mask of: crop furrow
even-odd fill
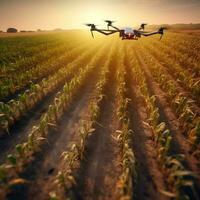
[[[172,59],[173,62],[178,64],[191,74],[195,74],[196,77],[199,77],[200,75],[200,67],[198,62],[199,61],[195,59],[190,55],[185,54],[176,50],[178,48],[174,48],[172,52],[172,46],[162,45],[164,44],[159,42],[152,39],[150,39],[149,42],[153,47],[155,45],[158,50],[163,53],[163,56],[168,58]],[[191,45],[191,49],[193,48],[191,44],[189,44],[189,46]],[[188,47],[187,45],[187,49],[188,51]]]
[[[15,155],[8,155],[8,163],[11,162],[11,168],[9,169],[13,171],[13,175],[7,173],[8,168],[9,164],[5,164],[1,166],[1,173],[3,169],[3,172],[7,175],[6,182],[2,181],[4,190],[1,193],[5,194],[9,191],[5,190],[8,189],[8,184],[11,190],[15,190],[15,185],[13,188],[13,182],[16,183],[14,180],[21,174],[21,172],[27,169],[27,162],[31,164],[35,157],[35,153],[45,144],[48,137],[53,127],[56,128],[56,123],[63,115],[67,107],[69,107],[73,101],[74,97],[77,93],[87,81],[88,75],[89,77],[94,70],[94,64],[96,57],[94,57],[90,64],[84,70],[80,70],[80,74],[72,79],[69,84],[67,82],[63,88],[63,92],[59,94],[59,96],[55,99],[53,104],[49,106],[48,110],[41,118],[39,125],[33,127],[31,132],[30,132],[28,141],[16,147],[16,151],[17,151]],[[11,161],[16,160],[16,163]]]
[[[145,45],[146,48],[153,57],[155,57],[158,61],[162,63],[162,64],[165,68],[176,80],[180,82],[185,89],[192,94],[198,103],[200,102],[200,81],[199,76],[195,77],[194,74],[192,74],[185,70],[181,68],[181,66],[173,61],[170,57],[165,57],[165,55],[160,51],[156,49],[149,45]],[[199,73],[199,70],[198,71]]]
[[[170,83],[171,89],[175,94],[180,93],[185,96],[188,100],[188,101],[192,102],[193,109],[194,109],[197,114],[200,114],[200,108],[198,107],[200,102],[196,101],[198,100],[198,97],[193,95],[187,91],[186,93],[185,89],[179,81],[180,80],[175,80],[173,76],[169,73],[161,63],[159,63],[157,59],[151,56],[151,54],[143,49],[143,50],[138,49],[142,57],[144,57],[144,61],[148,64],[149,64],[149,67],[151,67],[153,76],[159,81],[162,83],[160,84],[166,87],[166,88],[168,87],[164,84]]]
[[[62,89],[64,82],[69,82],[72,78],[76,76],[77,72],[82,68],[82,63],[87,63],[93,53],[93,49],[92,51],[86,52],[79,57],[74,61],[68,64],[64,69],[60,70],[55,77],[51,77],[50,80],[43,85],[35,91],[32,91],[33,95],[30,96],[29,100],[28,96],[26,102],[29,102],[29,105],[25,106],[24,108],[29,108],[24,110],[24,113],[26,110],[26,115],[22,112],[21,120],[17,121],[11,128],[9,135],[7,134],[1,139],[1,143],[0,162],[4,161],[6,153],[12,153],[16,144],[19,143],[25,142],[28,133],[31,127],[35,125],[39,122],[41,116],[48,110],[48,106],[52,103],[55,97],[59,95],[59,91]],[[13,110],[14,115],[18,113],[21,106],[18,107],[20,108]],[[34,102],[30,101],[34,98],[35,100]],[[104,47],[99,51],[103,51]],[[23,107],[23,102],[20,103]]]
[[[198,131],[198,127],[200,123],[200,114],[199,107],[194,104],[184,93],[179,93],[178,88],[176,88],[173,84],[172,80],[170,80],[166,78],[164,73],[159,73],[161,72],[157,69],[155,70],[151,70],[151,75],[152,73],[155,79],[155,80],[159,82],[162,89],[168,96],[167,101],[172,109],[174,110],[177,117],[182,125],[181,129],[179,130],[183,129],[182,131],[186,137],[189,143],[191,143],[192,148],[195,150],[199,148],[200,139]],[[144,61],[147,62],[144,55]],[[142,62],[141,56],[140,58],[140,62]],[[143,61],[143,65],[147,65],[144,63]],[[145,69],[147,70],[147,66]]]
[[[179,52],[182,54],[181,57],[184,55],[185,56],[192,59],[192,61],[198,62],[200,59],[200,57],[198,53],[198,50],[200,50],[200,46],[198,40],[200,39],[197,37],[193,37],[195,36],[190,37],[189,35],[189,37],[184,34],[185,35],[175,34],[169,34],[169,36],[168,36],[163,40],[162,41],[163,46],[165,46],[169,47],[174,50],[176,51],[174,52]],[[189,52],[188,50],[189,48]]]
[[[157,145],[157,152],[160,159],[159,163],[161,164],[163,171],[164,169],[164,174],[168,174],[167,180],[172,179],[170,182],[167,182],[169,191],[171,189],[171,196],[178,196],[181,198],[186,197],[190,199],[198,199],[198,193],[197,195],[198,188],[196,182],[195,175],[192,171],[188,171],[189,167],[191,170],[195,169],[188,165],[194,162],[188,163],[188,157],[185,157],[184,150],[182,147],[183,141],[178,141],[176,137],[181,136],[176,127],[173,126],[172,121],[168,117],[164,111],[163,113],[163,108],[159,102],[160,98],[160,94],[159,94],[154,90],[152,91],[153,86],[153,82],[148,82],[148,74],[146,74],[146,69],[142,63],[138,64],[136,60],[135,64],[137,67],[137,72],[141,76],[137,76],[137,81],[141,83],[141,92],[144,97],[144,101],[146,104],[147,109],[150,113],[148,119],[145,124],[149,129],[153,131],[154,135],[154,141]],[[190,179],[191,185],[186,187],[184,182],[188,180],[186,179]],[[180,187],[178,188],[175,186],[177,185],[176,181],[179,181],[182,180]],[[155,95],[149,96],[148,90]],[[168,194],[170,198],[170,193],[163,192],[168,196]],[[147,81],[148,85],[146,83],[145,77],[147,77]],[[139,81],[139,77],[143,79],[142,81]],[[177,173],[180,172],[180,174],[175,175],[177,169]],[[177,179],[175,178],[177,175]]]
[[[68,65],[66,65],[58,70],[54,75],[49,77],[49,79],[45,79],[39,84],[32,84],[30,90],[26,90],[25,93],[19,95],[19,99],[9,101],[7,104],[1,103],[0,104],[1,118],[0,116],[1,122],[1,127],[9,133],[9,129],[15,122],[20,120],[26,113],[30,111],[36,107],[38,103],[50,93],[55,90],[74,74],[78,69],[79,65],[76,64],[81,62],[80,61],[84,62],[86,60],[92,55],[93,51],[93,49],[89,50],[91,51],[86,52],[83,54],[81,56],[71,63],[68,62]]]
[[[93,59],[88,65],[94,65],[95,67],[88,78],[86,82],[91,84],[85,84],[81,89],[81,93],[77,94],[74,99],[72,104],[69,109],[64,112],[66,112],[58,122],[59,128],[51,134],[48,139],[48,143],[42,148],[42,152],[37,156],[37,158],[23,176],[25,178],[32,182],[28,187],[27,192],[27,199],[49,199],[49,193],[54,186],[53,184],[56,177],[55,177],[61,165],[60,161],[60,157],[63,151],[69,148],[71,144],[80,138],[75,134],[78,127],[80,123],[77,123],[87,118],[88,109],[88,103],[94,98],[95,88],[96,82],[98,81],[101,70],[103,65],[105,61],[103,58],[106,52],[101,50]],[[36,170],[40,167],[40,171]],[[32,176],[28,176],[31,172]],[[96,70],[98,66],[98,73]],[[33,194],[37,193],[37,195]]]
[[[129,121],[129,128],[132,132],[132,136],[129,136],[132,141],[132,148],[135,156],[135,171],[133,171],[134,176],[133,189],[133,199],[168,199],[160,192],[166,190],[166,185],[164,180],[165,178],[157,162],[157,154],[155,150],[155,145],[152,139],[153,135],[152,132],[147,129],[143,122],[147,120],[148,115],[145,107],[143,98],[139,95],[141,94],[140,89],[141,89],[138,85],[137,81],[135,79],[139,78],[138,74],[132,69],[135,68],[135,63],[131,60],[136,58],[134,57],[129,58],[129,51],[126,51],[125,68],[125,81],[127,86],[126,96],[129,101],[127,108],[128,117]]]
[[[79,132],[80,136],[80,140],[71,145],[71,149],[63,153],[63,160],[64,164],[62,170],[58,173],[57,184],[70,196],[76,198],[82,193],[86,193],[87,197],[94,199],[94,194],[96,199],[102,195],[98,191],[105,191],[104,194],[110,196],[111,195],[108,191],[107,186],[111,189],[107,182],[108,181],[113,184],[113,180],[108,178],[113,175],[111,174],[107,170],[105,171],[104,165],[109,166],[113,163],[108,164],[107,159],[114,153],[112,149],[109,148],[106,155],[100,151],[106,151],[107,146],[108,142],[112,147],[111,135],[112,131],[108,133],[107,127],[100,121],[108,119],[108,108],[110,112],[110,103],[108,103],[108,98],[110,99],[114,91],[112,90],[112,94],[109,94],[110,88],[109,84],[111,76],[110,71],[111,69],[115,71],[113,68],[113,62],[114,56],[112,50],[110,50],[112,53],[106,63],[103,71],[100,80],[96,86],[96,94],[94,98],[89,105],[89,112],[87,120],[81,121],[79,126],[80,126]],[[71,176],[81,184],[75,185],[67,178]],[[108,175],[107,179],[105,180],[104,175],[100,176],[97,174],[99,170]],[[66,159],[67,159],[67,154],[69,157],[69,164]],[[92,185],[87,185],[88,181],[92,183]],[[104,110],[106,101],[107,105],[105,111]],[[107,114],[106,116],[102,115],[102,112]],[[84,176],[82,175],[86,173],[90,175]],[[65,177],[62,182],[61,176]],[[93,153],[92,151],[95,145],[95,150]],[[100,163],[96,165],[95,162],[102,162]],[[90,171],[90,170],[93,165],[95,167]],[[102,139],[97,141],[97,137]],[[61,196],[60,191],[57,195]],[[97,142],[101,140],[101,144]]]
[[[80,52],[80,50],[82,50],[87,47],[83,45],[84,46],[82,46],[78,48],[71,48],[73,49],[66,51],[68,52],[63,52],[66,50],[61,51],[61,56],[60,54],[52,56],[48,60],[43,63],[38,64],[37,66],[25,72],[20,74],[21,75],[11,77],[11,78],[4,81],[2,79],[0,90],[0,98],[5,100],[6,101],[12,98],[12,97],[16,97],[19,93],[20,92],[26,89],[31,86],[32,83],[36,83],[40,81],[44,78],[51,75],[56,72],[59,68],[63,66],[63,64],[74,59]]]
[[[23,54],[21,55],[12,62],[4,63],[1,70],[1,77],[10,78],[16,73],[17,74],[23,73],[24,71],[29,70],[33,67],[42,62],[43,62],[55,54],[57,54],[58,50],[61,50],[66,47],[66,44],[61,43],[61,40],[59,43],[57,42],[54,44],[48,44],[48,46],[43,44],[44,47],[37,46],[35,52],[30,52],[29,55],[25,55]],[[67,45],[69,47],[75,45],[74,43],[70,43],[68,44]],[[2,61],[5,62],[7,61]]]
[[[178,120],[173,111],[170,107],[168,102],[166,101],[165,94],[154,81],[152,77],[151,76],[150,72],[147,67],[143,62],[143,64],[141,63],[140,67],[144,70],[144,74],[145,74],[147,78],[147,82],[149,87],[149,91],[151,91],[151,95],[156,95],[157,99],[157,103],[161,114],[161,117],[162,121],[165,121],[170,130],[173,134],[174,138],[177,142],[174,144],[174,148],[176,146],[177,150],[173,150],[177,153],[179,152],[184,154],[188,163],[190,169],[196,173],[196,174],[200,175],[199,167],[199,163],[198,159],[193,151],[191,147],[194,145],[192,139],[190,142],[189,138],[183,136],[185,135],[184,131],[185,127],[181,126],[180,117]],[[196,122],[197,119],[193,121]],[[141,62],[141,57],[140,60]]]

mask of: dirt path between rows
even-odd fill
[[[112,63],[110,78],[108,80],[109,84],[106,89],[106,97],[103,103],[101,110],[100,118],[97,125],[96,130],[90,138],[89,138],[86,155],[86,159],[83,163],[80,173],[78,177],[78,185],[76,189],[76,199],[84,200],[98,200],[102,199],[107,200],[115,200],[119,198],[119,196],[116,185],[120,174],[119,161],[120,163],[120,155],[119,148],[117,142],[113,139],[112,135],[115,135],[118,125],[115,114],[116,96],[116,80],[115,76],[116,68],[114,63]]]
[[[24,86],[20,89],[16,90],[14,93],[9,95],[5,97],[0,100],[1,101],[5,103],[6,103],[13,99],[17,99],[19,94],[21,94],[23,93],[30,88],[31,84],[35,84],[37,83],[39,84],[44,78],[47,79],[51,76],[55,74],[59,69],[64,67],[63,63],[61,63],[58,67],[57,65],[59,64],[55,63],[54,63],[52,67],[52,63],[50,63],[50,68],[55,68],[55,69],[51,71],[43,76],[41,76],[38,78],[31,80]],[[69,63],[73,61],[76,57],[77,52],[75,55],[68,55],[65,57],[69,57],[68,62]],[[67,52],[69,54],[77,48],[72,47],[69,49],[67,49]],[[55,57],[55,60],[58,60],[62,58],[63,57],[61,53],[59,56]],[[43,64],[46,64],[46,61],[42,61],[44,62],[39,63],[34,67],[36,67]],[[63,53],[67,53],[66,52],[63,51]],[[53,58],[48,58],[51,59]],[[81,48],[83,48],[82,46]],[[29,70],[31,70],[30,68]],[[55,67],[56,65],[56,68]]]
[[[71,108],[63,117],[61,121],[60,121],[58,125],[59,129],[56,132],[52,133],[51,137],[48,141],[49,144],[45,148],[39,158],[38,156],[36,163],[34,164],[34,168],[30,169],[33,171],[28,171],[26,175],[32,174],[32,177],[29,176],[29,178],[32,182],[29,191],[27,195],[28,199],[36,200],[37,199],[49,199],[48,194],[49,191],[53,190],[54,185],[53,182],[58,171],[60,167],[60,160],[61,160],[60,156],[62,152],[68,150],[71,145],[77,138],[76,131],[78,127],[78,123],[80,119],[85,119],[87,112],[87,105],[90,100],[91,96],[91,92],[94,88],[93,84],[89,85],[84,89],[82,89],[82,95],[77,98]],[[93,81],[90,83],[94,83],[94,79]],[[37,193],[37,195],[33,194]]]
[[[15,152],[15,148],[16,144],[22,143],[26,141],[29,133],[32,127],[38,124],[43,113],[47,111],[49,105],[53,102],[54,98],[58,91],[62,90],[63,85],[60,85],[56,90],[52,92],[43,99],[34,109],[34,111],[29,111],[25,116],[24,115],[20,121],[16,122],[14,126],[10,129],[9,134],[4,137],[3,136],[0,140],[0,163],[1,165],[4,161],[5,163],[6,156],[7,154],[11,154]]]
[[[159,65],[161,69],[165,72],[165,76],[171,81],[172,81],[172,82],[176,88],[178,92],[188,98],[188,99],[191,103],[192,107],[192,110],[198,115],[200,115],[200,101],[198,101],[197,97],[193,96],[190,91],[189,92],[187,88],[184,88],[183,84],[174,77],[169,71],[170,70],[167,70],[165,66],[162,65],[164,64],[159,63],[159,59],[157,59],[154,55],[149,52],[148,53],[152,58],[153,59],[158,62],[157,64]],[[141,57],[143,53],[142,51],[141,51],[140,52]]]
[[[151,95],[155,95],[156,97],[156,105],[159,109],[160,117],[160,121],[166,122],[166,126],[170,131],[172,135],[172,154],[177,154],[181,153],[185,155],[186,156],[185,158],[186,162],[184,163],[186,167],[196,173],[198,177],[198,181],[200,184],[200,162],[196,159],[194,155],[191,154],[191,149],[189,141],[186,139],[181,131],[182,129],[180,124],[178,120],[175,115],[174,111],[172,110],[167,102],[166,98],[166,94],[161,90],[159,86],[155,81],[152,76],[150,71],[149,71],[148,67],[142,59],[140,55],[136,53],[137,58],[143,71],[144,71],[148,87],[148,89]]]
[[[17,191],[11,194],[8,199],[32,199],[30,200],[39,199],[49,199],[48,193],[53,190],[55,177],[58,172],[60,168],[61,162],[61,158],[60,157],[62,152],[68,150],[72,142],[76,140],[78,135],[74,133],[76,133],[78,127],[78,123],[80,119],[84,119],[87,115],[88,103],[92,97],[94,93],[95,86],[99,78],[100,73],[105,60],[101,57],[105,54],[102,54],[97,60],[95,64],[95,70],[94,68],[88,77],[86,82],[80,89],[69,109],[65,113],[59,121],[58,126],[58,130],[50,132],[48,139],[48,142],[42,147],[41,152],[37,153],[35,159],[32,163],[26,170],[22,177],[26,179],[30,182],[27,188]]]
[[[46,112],[50,104],[53,103],[55,97],[58,91],[62,90],[62,89],[65,82],[69,82],[76,74],[78,70],[78,64],[76,72],[73,73],[54,90],[51,92],[45,97],[30,111],[24,116],[23,116],[21,120],[17,121],[11,129],[10,130],[10,134],[5,136],[0,139],[0,164],[4,162],[5,162],[6,156],[6,155],[14,153],[16,144],[22,143],[26,141],[29,133],[32,127],[38,124],[42,115],[42,114]],[[90,58],[87,57],[89,56],[87,56],[82,59],[84,63],[85,62],[89,63]],[[70,62],[73,63],[74,61]]]
[[[37,154],[36,158],[31,165],[22,176],[22,177],[30,181],[29,187],[24,190],[18,191],[14,194],[10,195],[9,199],[28,199],[32,200],[39,199],[49,199],[48,193],[53,190],[55,177],[60,167],[61,161],[60,163],[61,158],[60,157],[61,153],[69,148],[71,143],[76,140],[77,135],[75,134],[76,132],[79,120],[84,118],[86,116],[88,107],[87,108],[88,102],[92,96],[95,86],[99,78],[100,73],[104,60],[100,57],[95,66],[95,68],[99,67],[98,70],[93,70],[88,79],[86,84],[80,89],[80,91],[75,98],[72,105],[70,107],[59,122],[57,131],[52,131],[49,136],[48,141],[42,148],[40,153]]]
[[[199,115],[199,113],[200,113],[198,105],[199,107],[200,105],[200,97],[192,95],[191,89],[186,87],[186,85],[181,82],[180,83],[180,79],[178,82],[178,77],[175,76],[175,73],[174,73],[170,70],[169,69],[164,62],[150,51],[151,50],[147,48],[148,52],[151,56],[152,57],[156,60],[161,63],[163,63],[159,65],[165,70],[167,76],[170,77],[170,78],[173,82],[179,91],[185,95],[189,97],[187,98],[193,99],[194,103],[193,102],[194,107],[194,111],[196,107],[197,110]],[[197,77],[196,82],[198,79]]]
[[[161,172],[157,163],[157,152],[155,151],[155,147],[152,139],[154,134],[144,126],[143,121],[146,121],[147,116],[146,109],[144,106],[143,101],[139,95],[136,82],[134,80],[134,75],[131,71],[131,67],[132,67],[128,61],[128,58],[126,58],[125,63],[127,73],[126,77],[127,83],[127,90],[128,98],[132,100],[129,107],[130,119],[130,128],[134,131],[133,138],[133,151],[135,155],[136,159],[136,168],[137,174],[136,185],[134,188],[134,200],[145,200],[149,199],[156,200],[164,200],[169,199],[163,195],[158,191],[165,190],[166,186],[165,186],[163,174]]]

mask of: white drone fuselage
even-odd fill
[[[126,27],[125,29],[124,27],[124,33],[127,35],[132,34],[130,35],[134,35],[134,29],[130,27]]]
[[[135,29],[136,31],[136,29],[129,27],[125,27],[123,30],[123,34],[121,35],[122,39],[132,39],[138,37],[138,34],[137,36]]]

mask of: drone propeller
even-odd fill
[[[160,39],[161,40],[163,36],[164,32],[164,30],[168,30],[167,29],[166,27],[163,27],[159,28],[158,32],[161,34]]]
[[[140,29],[144,30],[146,25],[148,24],[144,23],[142,25],[141,23]]]
[[[91,29],[95,29],[97,25],[93,24],[84,24],[87,26],[91,27]]]
[[[109,27],[113,25],[111,24],[115,22],[116,21],[107,20],[103,20],[107,23],[107,27],[109,31]]]
[[[93,30],[95,30],[97,25],[93,24],[84,24],[87,26],[91,27],[90,31],[93,38],[94,38]]]

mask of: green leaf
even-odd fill
[[[161,123],[157,125],[156,130],[157,133],[159,133],[163,131],[164,131],[165,127],[166,126],[164,122],[161,122]]]
[[[23,154],[23,148],[21,144],[17,144],[15,148],[16,148],[16,150],[20,155]]]
[[[17,161],[15,156],[11,154],[10,153],[7,157],[8,161],[14,166],[18,165],[17,164]]]

